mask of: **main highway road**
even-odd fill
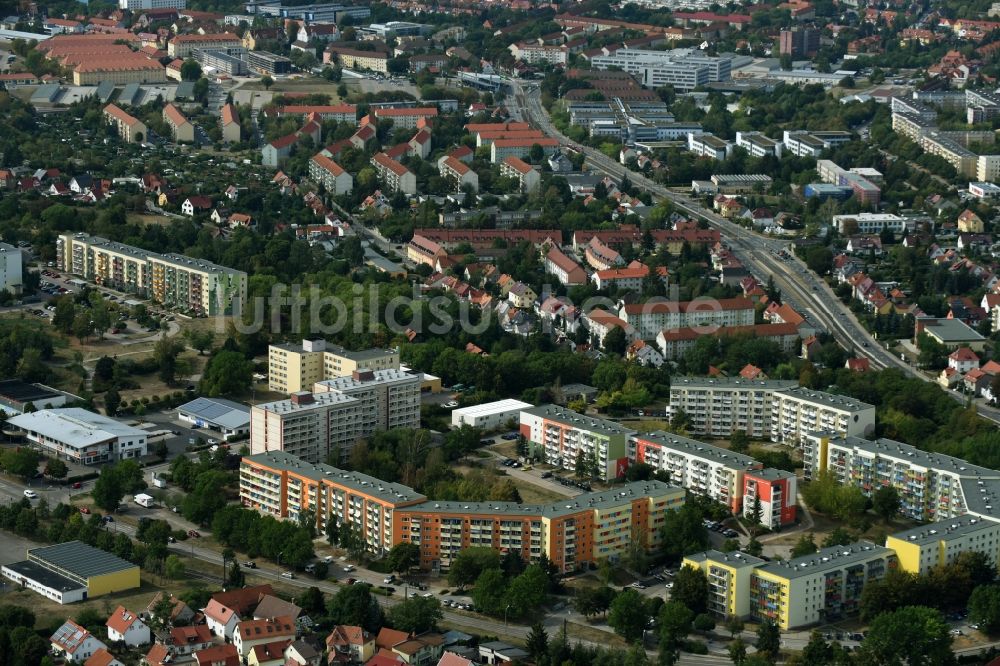
[[[591,170],[604,173],[620,180],[626,173],[630,181],[657,197],[671,201],[675,208],[694,218],[703,220],[722,233],[726,243],[737,252],[750,271],[763,282],[771,275],[786,300],[802,314],[815,328],[829,332],[847,349],[857,355],[867,357],[873,365],[880,368],[895,367],[915,376],[920,376],[916,370],[876,343],[848,309],[839,301],[825,282],[813,273],[788,250],[789,241],[765,237],[748,230],[703,207],[700,202],[686,195],[670,190],[639,173],[632,171],[595,149],[577,144],[560,133],[552,123],[541,103],[540,91],[537,84],[514,80],[513,85],[512,108],[515,114],[584,154]]]

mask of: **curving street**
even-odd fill
[[[562,134],[552,123],[541,102],[540,89],[536,82],[511,79],[513,95],[508,98],[512,115],[533,124],[547,134],[585,154],[589,168],[620,179],[626,173],[631,181],[658,198],[668,200],[679,210],[694,218],[701,219],[722,233],[727,244],[736,251],[750,272],[763,281],[772,276],[784,299],[803,316],[814,329],[830,333],[850,353],[856,356],[868,358],[873,367],[898,369],[913,377],[926,381],[932,379],[887,350],[868,333],[848,307],[841,303],[827,283],[812,271],[790,251],[791,241],[763,236],[742,227],[703,207],[700,202],[686,195],[671,190],[626,167],[595,149],[577,144]],[[1000,410],[976,403],[978,414],[1000,424]],[[949,390],[948,394],[961,403],[966,398],[961,395]]]

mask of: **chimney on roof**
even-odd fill
[[[291,394],[290,397],[292,404],[297,405],[305,405],[314,403],[314,397],[311,393],[304,391]]]
[[[352,374],[352,378],[356,381],[366,382],[374,380],[374,371],[369,369],[365,370],[355,370]]]

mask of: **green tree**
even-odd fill
[[[542,623],[537,622],[532,625],[526,640],[526,648],[532,659],[537,663],[539,657],[546,654],[548,650],[548,636]]]
[[[212,346],[214,340],[214,335],[211,330],[203,330],[189,329],[185,334],[191,347],[197,350],[200,356],[208,349]]]
[[[451,564],[448,573],[448,583],[452,586],[461,589],[475,581],[485,571],[491,569],[500,569],[500,558],[498,553],[490,547],[470,547],[460,551],[458,555]]]
[[[658,620],[661,650],[665,648],[671,651],[677,648],[684,639],[691,631],[695,613],[682,602],[676,599],[672,600],[664,604],[659,613]]]
[[[898,492],[894,486],[881,486],[871,495],[872,510],[881,517],[884,522],[889,522],[897,515],[900,509],[901,503]]]
[[[180,71],[181,75],[183,81],[196,81],[202,77],[202,69],[199,63],[195,59],[189,58],[182,63]]]
[[[667,512],[664,518],[664,525],[661,531],[662,538],[661,543],[662,552],[668,560],[676,561],[685,555],[704,550],[709,546],[709,540],[708,531],[703,522],[702,512],[693,503],[686,503],[680,510]]]
[[[274,81],[272,77],[266,75],[261,78],[261,83],[265,88],[265,90],[269,90],[269,88],[273,85]]]
[[[472,592],[472,597],[477,607],[484,613],[495,616],[503,614],[505,610],[504,599],[507,586],[507,582],[500,568],[490,568],[482,571],[475,581],[475,586]]]
[[[3,451],[0,460],[4,469],[9,473],[19,477],[26,481],[36,475],[41,458],[39,453],[26,447],[17,447],[19,448]]]
[[[549,586],[549,580],[546,571],[537,564],[532,564],[510,582],[504,595],[505,612],[512,618],[520,618],[543,605],[546,599]]]
[[[616,595],[613,589],[607,586],[600,586],[598,587],[586,587],[578,589],[573,602],[575,610],[586,617],[606,612],[610,606]]]
[[[777,624],[771,620],[767,619],[759,624],[755,646],[758,652],[772,661],[776,661],[780,653],[780,647],[781,643],[780,634]]]
[[[730,633],[731,638],[736,636],[744,631],[745,625],[744,620],[738,616],[734,615],[731,615],[726,617],[725,624],[726,630]]]
[[[415,544],[406,542],[401,542],[392,547],[385,559],[385,563],[391,571],[399,573],[405,572],[413,567],[418,565],[420,560],[420,553],[419,546]]]
[[[628,642],[632,642],[641,638],[649,619],[647,612],[647,608],[644,597],[635,589],[627,588],[618,594],[611,603],[608,615],[608,625]]]
[[[339,528],[337,520],[332,514],[328,519],[326,524],[324,533],[325,533],[328,544],[333,545],[337,545],[339,542]]]
[[[759,557],[763,551],[763,546],[759,540],[754,536],[749,540],[744,549],[747,554]]]
[[[819,665],[831,663],[834,655],[831,645],[825,640],[823,634],[814,630],[810,636],[810,640],[804,648],[802,654],[804,664],[815,664]]]
[[[979,624],[981,629],[988,634],[996,634],[1000,629],[1000,585],[982,585],[975,588],[969,598],[968,605],[968,615],[971,622]]]
[[[253,368],[252,362],[246,359],[242,353],[236,351],[224,350],[213,354],[205,368],[199,387],[199,392],[207,396],[222,396],[241,395],[249,391],[252,382]]]
[[[437,629],[437,624],[443,617],[440,603],[436,598],[414,595],[392,607],[388,615],[389,622],[395,629],[418,634]]]
[[[671,591],[671,599],[682,603],[696,615],[707,611],[708,583],[704,572],[700,569],[685,565],[679,570],[674,579],[674,586]]]
[[[620,356],[624,354],[628,345],[628,340],[625,331],[621,327],[617,326],[607,332],[603,340],[603,346],[605,351],[609,353],[616,354]]]
[[[744,454],[749,450],[750,440],[745,430],[740,429],[732,431],[730,438],[730,449],[734,452]]]
[[[747,658],[747,647],[742,638],[738,638],[729,643],[727,650],[730,660],[737,666],[742,666]]]
[[[67,335],[73,332],[73,326],[76,316],[76,308],[71,298],[67,297],[61,297],[56,302],[56,309],[53,314],[53,326],[60,332]]]
[[[105,394],[104,397],[105,411],[108,416],[113,416],[117,415],[119,409],[122,401],[121,397],[117,390],[112,386]]]
[[[343,586],[327,603],[327,614],[332,624],[343,624],[360,626],[370,633],[377,633],[382,627],[384,620],[383,613],[378,601],[371,593],[371,586],[362,584]]]
[[[177,555],[172,554],[167,557],[165,563],[165,575],[171,579],[178,580],[186,577],[186,571],[184,563]]]
[[[163,337],[156,342],[153,349],[153,358],[159,370],[159,376],[162,381],[169,384],[173,382],[176,376],[177,364],[177,357],[183,349],[179,343],[170,338]]]
[[[185,496],[181,505],[182,514],[189,520],[204,526],[210,524],[216,512],[227,504],[225,489],[230,479],[229,475],[219,470],[209,469],[199,474],[196,479],[194,489]]]
[[[817,548],[813,533],[802,534],[791,551],[791,557],[794,558],[803,556],[813,554],[817,551]]]
[[[126,492],[121,474],[117,467],[105,467],[95,482],[91,495],[96,505],[108,513],[116,512]]]
[[[56,458],[50,458],[46,460],[45,474],[50,477],[57,479],[64,479],[68,474],[68,467],[65,462]]]
[[[952,651],[950,629],[939,611],[922,606],[907,606],[878,616],[871,623],[860,653],[862,663],[885,664],[907,664],[911,666],[947,666],[956,662]]]

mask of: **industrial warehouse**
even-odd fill
[[[139,566],[76,540],[55,545],[29,549],[26,560],[4,565],[0,571],[4,577],[23,587],[61,604],[66,604],[140,587]]]

